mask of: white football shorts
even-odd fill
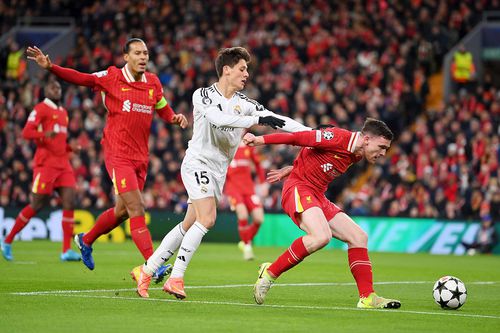
[[[215,197],[217,203],[221,198],[226,176],[226,174],[221,175],[214,172],[205,164],[198,160],[190,158],[184,158],[181,167],[181,175],[184,186],[188,194],[190,200],[195,200],[210,197]]]

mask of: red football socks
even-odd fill
[[[367,297],[370,293],[374,292],[373,285],[373,281],[372,266],[368,256],[368,250],[365,248],[349,248],[348,251],[348,259],[350,267],[351,272],[356,282],[358,289],[360,297]]]
[[[247,244],[246,239],[245,229],[248,225],[248,220],[246,219],[239,219],[238,222],[238,231],[240,239]]]
[[[251,224],[244,227],[238,228],[240,239],[246,244],[250,243],[253,239],[257,233],[261,225],[256,223]]]
[[[276,261],[272,263],[268,269],[268,273],[274,278],[278,278],[281,274],[295,266],[299,263],[306,257],[310,254],[305,247],[302,238],[304,237],[299,237],[301,238],[296,239],[292,244]]]
[[[26,205],[18,215],[16,218],[15,223],[9,234],[4,240],[5,243],[10,244],[11,244],[15,236],[27,225],[29,221],[36,213],[36,212],[30,205]]]
[[[71,241],[73,236],[74,224],[74,211],[72,210],[63,210],[62,224],[63,238],[62,249],[62,253],[64,253],[71,248]]]
[[[91,246],[95,241],[100,236],[108,233],[120,224],[121,222],[116,219],[114,212],[114,208],[110,208],[101,214],[98,218],[93,228],[89,231],[83,235],[82,239],[85,244]]]
[[[143,256],[146,261],[153,253],[153,248],[152,239],[149,231],[146,225],[145,220],[145,216],[138,216],[130,218],[130,227],[132,239]]]

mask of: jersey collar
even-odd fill
[[[59,109],[59,106],[53,102],[53,101],[48,98],[46,98],[42,101],[50,107],[54,109]]]
[[[122,73],[128,83],[134,82],[147,82],[146,76],[144,72],[144,74],[142,74],[141,79],[140,81],[135,81],[134,77],[133,76],[130,72],[127,66],[128,65],[126,65],[122,67]]]
[[[361,133],[362,132],[352,132],[350,138],[347,149],[349,152],[354,153],[355,148],[356,150],[356,145]]]

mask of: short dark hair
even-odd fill
[[[243,58],[248,64],[251,58],[249,52],[245,48],[241,47],[233,47],[231,48],[224,48],[220,50],[215,60],[215,66],[217,74],[219,78],[222,76],[223,68],[225,65],[232,67],[236,65]]]
[[[380,136],[391,141],[393,140],[394,136],[394,134],[384,122],[373,118],[366,118],[365,122],[361,131],[363,135],[370,134],[376,136]]]
[[[145,44],[145,43],[142,39],[138,38],[130,38],[125,44],[123,48],[123,52],[124,54],[128,54],[130,50],[130,45],[133,43],[140,42]]]

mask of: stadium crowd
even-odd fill
[[[367,116],[384,120],[398,136],[390,157],[385,164],[374,169],[372,177],[358,193],[349,193],[344,203],[352,215],[361,214],[399,216],[477,217],[480,210],[499,210],[498,144],[499,96],[496,87],[480,86],[475,93],[458,95],[438,110],[424,112],[429,76],[440,68],[443,55],[480,20],[482,11],[498,7],[497,1],[350,1],[333,3],[329,1],[154,1],[140,2],[123,0],[118,11],[113,1],[55,1],[40,1],[28,6],[26,1],[8,1],[0,3],[0,34],[7,32],[18,16],[76,16],[77,41],[75,47],[65,59],[52,55],[53,61],[84,72],[94,72],[122,62],[122,46],[131,36],[144,38],[150,50],[149,70],[158,74],[165,89],[166,98],[177,112],[191,117],[191,95],[195,89],[216,82],[213,60],[219,48],[237,45],[244,45],[252,52],[251,77],[244,92],[251,98],[256,98],[272,111],[292,117],[313,128],[326,122],[358,130]],[[1,69],[0,114],[0,206],[21,206],[27,204],[31,180],[31,163],[34,147],[22,140],[20,133],[32,106],[42,98],[43,77],[28,77],[22,58],[10,72],[7,64],[9,57],[17,56],[22,49],[11,40],[0,52]],[[72,158],[78,182],[78,202],[81,208],[105,208],[112,205],[111,184],[104,169],[100,141],[105,114],[99,95],[85,88],[65,84],[63,103],[70,113],[69,137],[84,149]],[[183,211],[188,200],[178,172],[192,131],[182,131],[154,120],[150,144],[150,168],[144,194],[145,206]],[[289,165],[298,150],[283,146],[275,146],[261,151],[266,169]],[[333,184],[326,195],[333,199],[355,180],[353,176],[365,167],[361,164]],[[280,184],[272,187],[264,201],[265,209],[280,209]]]

